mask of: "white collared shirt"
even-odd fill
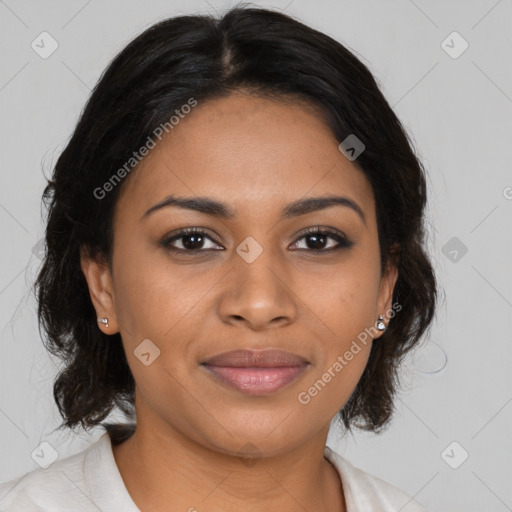
[[[85,450],[61,460],[56,461],[46,469],[39,468],[7,482],[0,483],[0,512],[7,512],[141,512],[133,501],[124,484],[113,455],[111,442],[108,433],[104,433],[99,439]],[[324,455],[338,471],[341,477],[348,512],[427,512],[421,506],[402,491],[383,480],[360,469],[326,446]]]

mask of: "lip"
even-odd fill
[[[266,349],[262,350],[242,349],[222,353],[212,357],[202,363],[213,366],[234,367],[258,367],[262,368],[281,367],[298,366],[309,362],[304,358],[296,354],[280,349]]]
[[[296,354],[277,349],[268,349],[264,350],[236,350],[219,354],[200,364],[218,381],[247,395],[268,395],[286,388],[303,373],[310,364],[306,359]]]

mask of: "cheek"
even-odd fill
[[[123,337],[127,336],[131,343],[140,342],[139,337],[143,339],[157,332],[160,324],[166,321],[166,317],[173,311],[169,301],[173,294],[168,292],[174,288],[169,280],[171,274],[162,269],[160,263],[156,263],[148,251],[144,251],[139,243],[133,242],[120,236],[114,252],[114,283],[116,312],[122,333]],[[167,293],[164,301],[161,294]],[[162,313],[167,310],[167,316]]]
[[[163,351],[168,340],[174,337],[191,322],[195,325],[198,313],[198,306],[204,298],[205,293],[214,285],[214,275],[208,276],[188,268],[172,265],[162,249],[143,250],[135,246],[123,250],[119,247],[118,255],[115,259],[114,284],[116,300],[116,312],[123,337],[127,345],[132,348],[146,338],[153,339]]]
[[[314,313],[329,326],[340,339],[355,336],[363,329],[375,323],[374,313],[377,301],[380,281],[380,274],[378,265],[371,258],[355,255],[342,264],[331,266],[320,272],[310,274],[306,277],[302,277],[297,281],[302,283],[299,294]]]
[[[301,296],[308,298],[305,302],[314,313],[311,320],[318,324],[317,341],[319,349],[316,353],[318,365],[314,376],[309,384],[313,386],[310,393],[323,396],[317,400],[318,408],[323,401],[329,411],[333,413],[348,400],[359,380],[366,366],[372,345],[372,332],[370,328],[374,326],[376,319],[374,315],[377,301],[380,278],[380,270],[377,256],[369,251],[355,253],[342,264],[334,265],[323,273],[318,273],[311,277],[308,286],[303,288]]]

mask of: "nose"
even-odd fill
[[[297,298],[293,292],[293,284],[291,280],[290,273],[285,270],[283,265],[279,265],[268,251],[264,251],[253,263],[248,263],[241,258],[235,260],[233,269],[226,278],[226,287],[219,302],[219,312],[223,322],[234,324],[246,324],[250,329],[258,331],[290,324],[295,320],[297,313]]]

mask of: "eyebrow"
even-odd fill
[[[208,197],[177,197],[169,195],[148,209],[141,217],[141,221],[160,209],[172,206],[182,208],[225,219],[231,219],[235,217],[235,212],[225,204],[212,199]],[[360,218],[366,225],[366,219],[362,208],[353,200],[344,196],[322,196],[320,197],[309,197],[297,200],[287,205],[283,210],[281,214],[281,219],[287,219],[336,206],[341,206],[351,208]]]

